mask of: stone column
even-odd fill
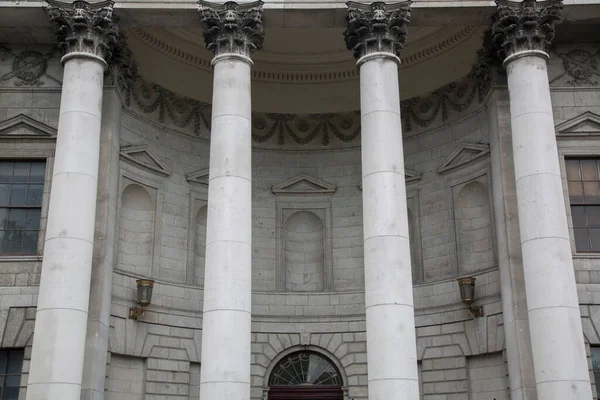
[[[506,68],[509,90],[516,191],[527,303],[530,326],[533,360],[538,399],[561,399],[586,400],[592,397],[580,315],[558,156],[547,70],[547,48],[554,36],[554,24],[561,19],[562,7],[560,0],[552,0],[538,3],[534,0],[526,0],[522,2],[498,1],[498,11],[493,17],[492,34]]]
[[[27,400],[80,400],[86,334],[96,207],[101,119],[104,73],[118,29],[112,18],[112,1],[92,5],[82,1],[71,3],[48,1],[50,21],[54,24],[60,48],[64,53],[62,60],[64,71],[55,160],[49,206],[47,226],[27,395]]]
[[[120,168],[119,163],[122,106],[125,102],[122,96],[129,90],[137,73],[137,69],[133,61],[131,52],[126,45],[125,38],[122,34],[118,43],[119,50],[113,60],[107,75],[103,97],[100,143],[100,152],[96,215],[90,296],[81,400],[100,400],[104,398],[108,348],[113,269],[116,257],[117,229]]]
[[[365,290],[367,336],[368,394],[369,400],[387,400],[400,397],[407,400],[418,400],[419,396],[411,264],[407,210],[398,76],[399,54],[406,39],[410,13],[410,2],[393,4],[375,3],[370,5],[349,2],[348,26],[344,35],[347,47],[354,52],[360,74],[361,129],[364,236]]]
[[[200,399],[213,399],[248,400],[250,396],[251,333],[251,213],[252,209],[251,184],[251,53],[262,46],[264,36],[262,22],[262,1],[239,5],[233,2],[218,4],[200,1],[201,23],[206,46],[215,53],[212,62],[214,70],[214,80],[212,110],[206,245],[206,259],[202,337]]]
[[[503,317],[509,383],[512,400],[537,400],[531,345],[525,286],[517,210],[517,206],[508,94],[506,89],[492,89],[486,104],[488,113],[490,136],[491,170],[495,221],[497,236],[497,249],[500,274]]]

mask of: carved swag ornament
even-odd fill
[[[534,50],[546,52],[555,34],[555,23],[562,21],[562,0],[550,0],[539,2],[535,0],[526,0],[519,2],[504,0],[496,0],[498,10],[492,17],[491,33],[493,45],[502,60],[514,54],[524,51]]]
[[[348,8],[347,27],[344,36],[347,48],[353,51],[354,57],[358,59],[371,53],[380,52],[390,53],[399,56],[407,37],[407,26],[410,21],[411,7],[411,1],[392,4],[386,4],[382,2],[376,2],[372,4],[364,4],[351,1],[347,3]]]
[[[203,35],[207,48],[212,51],[216,56],[228,53],[239,54],[250,58],[253,51],[262,48],[264,37],[264,31],[262,21],[262,1],[240,4],[230,1],[223,4],[211,3],[202,0],[198,2],[201,16],[201,24],[203,31]]]
[[[59,48],[63,54],[75,52],[87,53],[102,58],[109,64],[118,45],[120,37],[119,28],[113,13],[114,1],[105,1],[91,4],[85,1],[79,0],[69,3],[52,0],[47,0],[49,19],[54,26]]]

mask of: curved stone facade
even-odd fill
[[[166,87],[153,82],[140,62],[141,77],[123,83],[114,69],[105,78],[100,135],[99,168],[88,311],[80,399],[199,399],[203,361],[202,355],[203,311],[209,266],[210,240],[226,229],[215,223],[211,199],[211,127],[215,127],[211,97],[218,88],[206,88],[193,97]],[[400,104],[402,145],[404,165],[405,203],[391,197],[389,210],[406,207],[414,318],[419,398],[433,400],[536,399],[543,391],[536,375],[539,361],[530,343],[541,334],[530,325],[527,307],[531,294],[518,226],[524,220],[517,205],[509,91],[503,78],[482,81],[469,61],[460,66],[461,79],[403,97]],[[276,365],[299,351],[325,358],[339,375],[340,400],[380,399],[369,391],[368,367],[378,364],[366,350],[371,329],[365,307],[373,293],[367,290],[364,236],[373,215],[365,215],[363,178],[365,131],[360,109],[346,106],[343,110],[287,113],[260,109],[252,111],[251,136],[251,318],[249,374],[250,400],[269,400],[269,383]],[[50,201],[57,152],[64,73],[58,52],[50,45],[24,45],[20,39],[0,47],[0,160],[45,159],[46,168],[37,254],[0,254],[0,351],[25,348],[19,399],[37,400],[29,376],[35,335],[44,335],[35,325],[39,294]],[[600,50],[596,44],[570,43],[568,28],[562,40],[558,27],[555,47],[549,49],[548,80],[562,186],[559,193],[569,200],[565,159],[600,156]],[[589,359],[591,347],[600,346],[598,330],[600,270],[597,253],[576,252],[574,219],[568,202],[565,211],[583,335],[574,347],[584,344]],[[172,57],[212,75],[208,50],[196,55],[183,38],[192,33],[164,25],[159,33],[188,52],[154,44]],[[443,54],[458,55],[461,39],[443,46],[404,55],[408,65],[399,69],[399,80],[412,63],[440,61]],[[151,304],[137,320],[130,318],[130,308],[136,307],[138,278],[155,280]],[[474,306],[482,306],[483,316],[475,317],[462,300],[456,278],[475,277]],[[465,40],[486,28],[482,22],[452,28],[440,13],[438,28],[428,33],[453,32]],[[270,73],[255,67],[251,80],[276,85],[288,84]],[[149,26],[137,26],[125,18],[124,27],[148,42]],[[316,95],[324,91],[315,75],[302,84]],[[271,50],[262,57],[274,65],[287,60]],[[330,72],[322,80],[344,80],[342,72]],[[310,72],[289,72],[295,84]],[[244,300],[242,289],[232,292],[232,298]],[[424,33],[419,39],[423,43],[436,42]],[[234,326],[225,334],[234,336],[239,327]],[[417,22],[426,13],[417,7]],[[582,23],[573,10],[573,25]],[[314,29],[325,29],[325,21]]]

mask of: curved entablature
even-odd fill
[[[263,48],[253,53],[252,83],[252,102],[254,111],[289,114],[338,113],[359,109],[359,78],[356,62],[351,53],[345,46],[342,28],[332,27],[290,28],[266,28]],[[201,28],[152,28],[134,27],[127,31],[129,43],[145,79],[156,83],[180,95],[208,103],[212,101],[212,52],[203,44]],[[400,93],[403,98],[411,98],[437,89],[466,75],[475,59],[476,50],[480,47],[482,27],[477,25],[438,25],[434,26],[414,26],[409,31],[400,64]]]
[[[338,113],[298,114],[268,113],[253,112],[252,135],[254,147],[277,149],[296,149],[300,150],[356,147],[360,146],[360,114],[358,110]],[[426,95],[403,100],[401,106],[404,136],[410,136],[449,123],[463,116],[465,111],[478,109],[483,102],[488,89],[482,87],[473,79],[466,77]],[[209,140],[211,113],[211,104],[178,95],[163,87],[140,79],[133,84],[133,89],[127,94],[128,106],[132,111],[152,115],[150,119],[157,118],[159,123],[169,126],[182,133],[202,139]]]

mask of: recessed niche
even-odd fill
[[[130,183],[123,189],[119,219],[119,229],[117,263],[118,269],[143,276],[152,276],[152,267],[155,218],[155,203],[147,188],[135,183]]]
[[[454,209],[455,225],[458,254],[458,266],[461,274],[467,274],[493,267],[495,264],[493,243],[492,220],[489,193],[483,181],[485,176],[466,183],[459,189],[454,201]]]
[[[283,228],[283,235],[285,274],[285,291],[302,292],[324,291],[324,264],[325,260],[324,247],[324,226],[320,218],[311,211],[297,211],[286,219]]]

